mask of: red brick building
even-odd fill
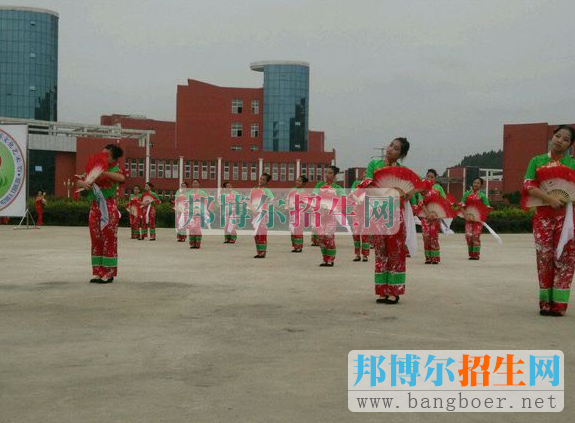
[[[550,125],[547,123],[534,123],[530,124],[510,124],[504,125],[503,138],[503,193],[511,193],[522,189],[524,177],[530,159],[534,156],[546,153],[549,148],[548,144],[554,130],[559,125]]]
[[[152,181],[159,195],[170,198],[179,187],[181,180],[191,185],[192,179],[200,179],[203,188],[214,188],[229,180],[235,188],[250,188],[256,185],[260,175],[265,172],[272,176],[272,188],[292,188],[298,175],[307,175],[311,186],[322,179],[324,168],[335,162],[335,151],[324,151],[325,136],[323,132],[309,130],[303,133],[301,127],[307,128],[307,97],[295,106],[299,114],[284,125],[298,130],[299,142],[289,130],[280,134],[290,138],[295,150],[281,151],[265,149],[263,131],[266,116],[279,120],[271,112],[266,115],[266,88],[246,88],[222,87],[195,80],[189,79],[186,85],[177,85],[176,122],[154,120],[141,116],[119,115],[115,114],[102,116],[100,124],[106,126],[117,126],[127,129],[152,130],[149,153],[144,142],[131,139],[118,140],[126,152],[122,162],[130,176],[125,187],[130,191],[135,184],[143,185],[147,180]],[[87,157],[97,151],[108,142],[116,142],[117,139],[78,138],[76,154],[70,154],[57,158],[61,168],[55,180],[66,179],[65,173],[80,173]],[[291,92],[289,74],[294,66],[298,76],[305,77],[306,64],[302,62],[260,62],[251,68],[260,71],[270,68],[277,74],[276,86],[287,80],[286,96],[281,97],[280,105],[284,106]],[[59,187],[56,181],[56,195],[65,195],[65,187]],[[291,104],[281,112],[285,115],[291,113]],[[275,101],[273,90],[269,89],[270,98]],[[302,84],[291,81],[301,90]],[[285,141],[273,145],[288,145]]]

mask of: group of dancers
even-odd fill
[[[414,213],[421,222],[426,264],[436,265],[440,263],[439,233],[448,229],[444,221],[430,208],[428,199],[448,196],[436,181],[437,171],[429,168],[424,182],[402,190],[395,186],[381,186],[382,174],[394,169],[409,172],[402,164],[411,148],[407,138],[400,137],[392,140],[385,150],[384,158],[369,162],[363,180],[355,182],[347,196],[355,202],[356,209],[353,218],[352,233],[354,245],[354,261],[368,261],[371,247],[375,254],[375,270],[374,275],[376,302],[384,304],[396,304],[405,293],[406,261],[414,242]],[[573,206],[574,197],[557,197],[545,183],[550,170],[575,186],[575,159],[567,153],[575,141],[575,129],[567,125],[560,125],[553,133],[548,153],[534,157],[530,162],[526,172],[523,195],[536,207],[533,223],[540,291],[539,306],[541,315],[563,316],[567,309],[575,266],[575,250]],[[92,183],[80,180],[77,185],[86,190],[92,202],[89,221],[92,244],[93,283],[111,283],[117,274],[117,208],[115,196],[119,184],[125,181],[126,175],[119,169],[117,161],[123,154],[120,147],[111,143],[102,150],[108,155],[108,168]],[[369,234],[362,232],[365,205],[360,201],[361,191],[372,187],[397,189],[400,195],[399,230],[392,234],[373,233]],[[130,214],[133,239],[145,239],[149,228],[151,241],[155,239],[155,206],[159,201],[152,184],[146,183],[142,194],[136,186],[128,204]],[[482,204],[487,208],[490,202],[482,191],[483,179],[477,178],[458,204],[465,219],[465,235],[470,260],[480,260],[480,239],[485,220],[465,211],[470,204]],[[190,249],[201,249],[203,216],[191,214],[186,226],[180,224],[184,211],[179,205],[181,197],[198,199],[209,195],[200,188],[200,180],[193,180],[191,191],[184,182],[177,193],[174,207],[176,211],[176,241],[185,242],[187,233]],[[321,208],[321,226],[312,227],[312,245],[320,245],[323,267],[333,267],[337,253],[335,236],[338,220],[327,208]],[[337,166],[330,166],[325,169],[324,180],[316,184],[311,193],[325,198],[346,196],[344,189],[336,183]],[[266,258],[268,213],[264,213],[254,230],[256,252],[255,259]],[[269,201],[275,196],[268,186],[272,177],[265,173],[260,176],[258,186],[251,191],[252,203],[265,195]],[[290,225],[292,253],[303,252],[303,223],[294,227]],[[292,209],[294,195],[306,193],[307,178],[301,175],[287,198],[286,209]],[[224,229],[224,244],[234,244],[237,240],[236,228],[227,216]],[[230,199],[237,195],[230,182],[224,182],[222,195]],[[101,218],[107,210],[106,220]]]

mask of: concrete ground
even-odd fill
[[[265,260],[252,260],[255,250],[252,238],[241,236],[237,245],[221,245],[222,236],[206,236],[201,251],[176,243],[174,231],[160,228],[157,242],[131,241],[127,229],[120,229],[120,274],[113,285],[90,285],[88,228],[45,227],[40,230],[17,230],[0,225],[0,423],[215,422],[497,422],[543,422],[561,418],[566,422],[575,418],[575,341],[575,309],[562,318],[540,317],[536,306],[537,288],[532,235],[503,235],[504,245],[500,246],[488,235],[483,235],[482,261],[468,261],[463,235],[441,238],[443,261],[440,266],[424,266],[420,255],[408,261],[407,293],[396,307],[376,304],[373,293],[373,263],[353,263],[351,237],[340,237],[336,268],[319,268],[320,249],[310,248],[308,235],[304,254],[290,254],[287,237],[270,236],[269,255]],[[561,415],[529,413],[517,414],[407,413],[403,414],[351,413],[347,407],[347,359],[350,349],[561,349],[565,355],[565,409]]]

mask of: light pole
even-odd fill
[[[69,177],[66,181],[63,182],[64,186],[67,190],[67,198],[70,198],[70,191],[72,187],[74,184],[70,179]]]

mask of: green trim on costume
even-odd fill
[[[370,243],[362,243],[362,245],[361,243],[362,249],[367,250],[371,249],[370,248]]]
[[[468,249],[469,252],[475,252],[479,253],[481,248],[480,246],[469,246]]]
[[[330,257],[335,257],[336,255],[336,249],[322,249],[322,255]]]
[[[405,273],[388,273],[388,284],[398,285],[403,284],[405,284]]]
[[[293,244],[297,244],[300,245],[304,243],[303,238],[292,238],[292,242]]]
[[[92,266],[100,266],[102,265],[102,261],[103,257],[101,256],[92,256],[91,260],[92,262]]]
[[[267,247],[267,244],[256,244],[256,250],[259,251],[266,251]]]
[[[425,250],[425,256],[428,257],[440,257],[440,251],[434,250]]]
[[[117,267],[118,261],[117,257],[102,257],[102,266],[105,267]]]
[[[553,288],[551,292],[551,294],[553,302],[558,303],[569,303],[570,293],[570,289],[561,289]]]
[[[354,246],[355,248],[359,248],[361,244],[361,242],[359,241],[354,241]]]
[[[551,293],[551,289],[540,289],[539,294],[539,300],[542,301],[546,301],[546,302],[550,301]]]
[[[381,273],[375,273],[375,284],[401,285],[405,283],[405,273],[391,273],[386,271]]]
[[[375,284],[387,284],[387,281],[389,274],[388,272],[383,272],[381,273],[375,273]]]

